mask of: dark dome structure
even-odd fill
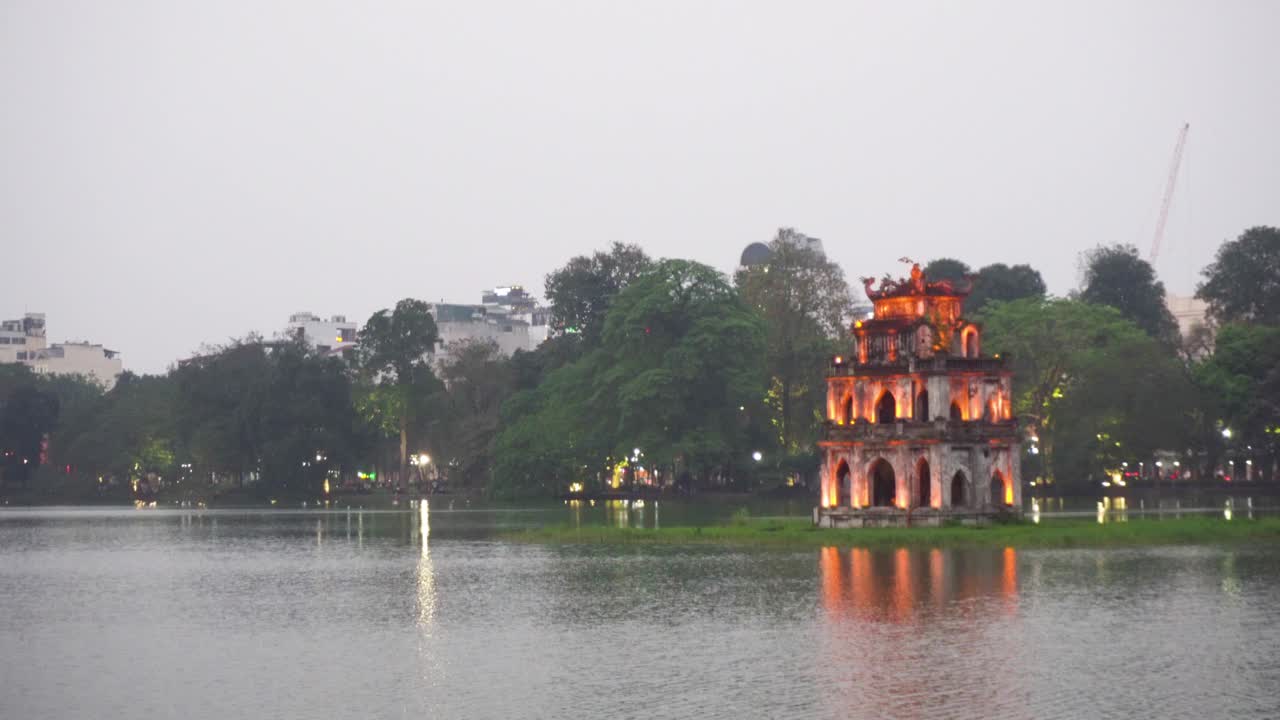
[[[749,244],[743,251],[740,260],[740,266],[747,267],[766,263],[770,260],[772,253],[768,246],[763,243],[757,242]]]

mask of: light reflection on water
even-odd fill
[[[494,542],[488,534],[510,522],[481,513],[450,513],[425,503],[404,512],[302,513],[0,512],[0,679],[0,717],[529,717],[614,715],[656,717],[1230,717],[1279,715],[1280,647],[1280,549],[1273,547],[1086,550],[943,549],[752,551],[710,547],[534,546]]]

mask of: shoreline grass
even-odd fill
[[[536,544],[654,545],[676,545],[697,544],[756,547],[801,548],[829,546],[854,547],[982,547],[1049,548],[1126,547],[1162,545],[1264,543],[1280,543],[1280,516],[1250,520],[1195,517],[1176,519],[1139,519],[1101,524],[1090,520],[1054,520],[1039,524],[1019,522],[973,527],[826,529],[815,528],[808,519],[761,519],[711,526],[644,529],[603,526],[549,526],[502,533],[501,539]]]

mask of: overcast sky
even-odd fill
[[[743,247],[789,225],[820,238],[850,279],[900,270],[897,257],[957,256],[975,266],[997,261],[1035,265],[1056,294],[1078,285],[1077,253],[1100,243],[1131,242],[1147,254],[1176,136],[1183,121],[1193,126],[1157,270],[1172,292],[1189,292],[1219,243],[1250,226],[1280,222],[1280,2],[981,3],[727,2],[238,2],[3,0],[0,5],[0,317],[45,311],[51,340],[88,339],[122,351],[127,369],[155,373],[202,345],[255,330],[271,334],[298,309],[361,319],[405,296],[477,303],[482,288],[516,282],[541,292],[544,275],[571,257],[620,241],[641,244],[651,255],[688,257],[731,272]]]

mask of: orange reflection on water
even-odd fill
[[[878,550],[825,547],[818,552],[819,601],[825,621],[815,648],[814,669],[821,704],[834,716],[929,717],[945,714],[946,703],[961,698],[991,705],[993,715],[1021,717],[1020,708],[1025,701],[1018,673],[995,670],[1018,668],[1023,662],[1018,615],[1019,576],[1017,551],[1012,548],[972,549],[908,549]]]
[[[913,623],[922,612],[933,612],[964,600],[986,598],[1001,600],[1000,606],[1006,611],[1014,611],[1018,592],[1017,551],[1011,547],[1000,549],[967,549],[960,551],[933,549],[922,550],[902,548],[887,551],[862,548],[844,550],[834,547],[824,547],[819,550],[820,594],[823,608],[832,616],[851,615],[893,623]],[[955,606],[953,612],[964,613],[968,609]]]

